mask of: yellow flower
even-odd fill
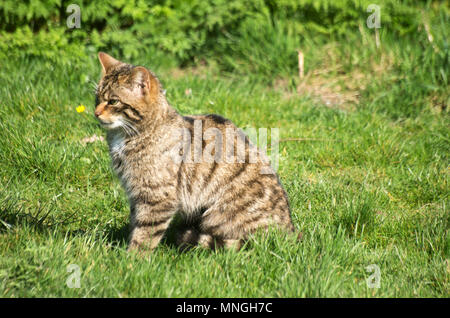
[[[85,106],[83,105],[78,105],[80,106],[76,107],[76,111],[79,113],[81,113],[85,111]]]

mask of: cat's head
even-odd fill
[[[102,77],[97,87],[96,94],[96,104],[95,115],[105,129],[115,129],[122,128],[125,132],[134,133],[138,131],[137,127],[148,119],[155,115],[164,100],[164,96],[160,82],[152,72],[141,66],[134,66],[117,60],[105,53],[101,52],[98,55],[102,68]]]

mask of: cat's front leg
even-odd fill
[[[169,225],[176,211],[176,206],[173,204],[169,204],[166,202],[162,202],[158,203],[136,203],[133,207],[131,213],[131,232],[129,242],[128,251],[137,250],[153,250],[161,240]]]

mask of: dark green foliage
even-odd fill
[[[3,55],[38,55],[54,59],[79,57],[93,50],[103,50],[120,55],[126,58],[150,58],[167,54],[184,63],[232,51],[247,61],[259,60],[257,56],[249,56],[252,45],[256,42],[265,41],[268,47],[272,40],[284,41],[282,47],[287,52],[279,52],[289,57],[294,54],[293,50],[305,36],[321,35],[344,38],[364,24],[371,12],[367,12],[367,7],[373,1],[363,0],[343,0],[337,1],[319,0],[289,0],[285,1],[263,0],[186,0],[147,1],[141,0],[107,2],[98,0],[75,2],[81,7],[81,29],[67,29],[66,20],[72,12],[65,12],[71,1],[51,0],[21,1],[5,0],[0,3],[0,48]],[[427,5],[409,1],[384,0],[376,2],[381,6],[382,25],[392,33],[402,36],[414,33],[424,21],[420,10],[440,10],[446,8],[436,3]],[[242,41],[242,37],[249,40],[242,48],[236,41]],[[279,37],[280,33],[287,33],[287,37]]]

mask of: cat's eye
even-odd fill
[[[108,101],[108,104],[112,106],[116,106],[121,102],[117,99],[112,99]]]

